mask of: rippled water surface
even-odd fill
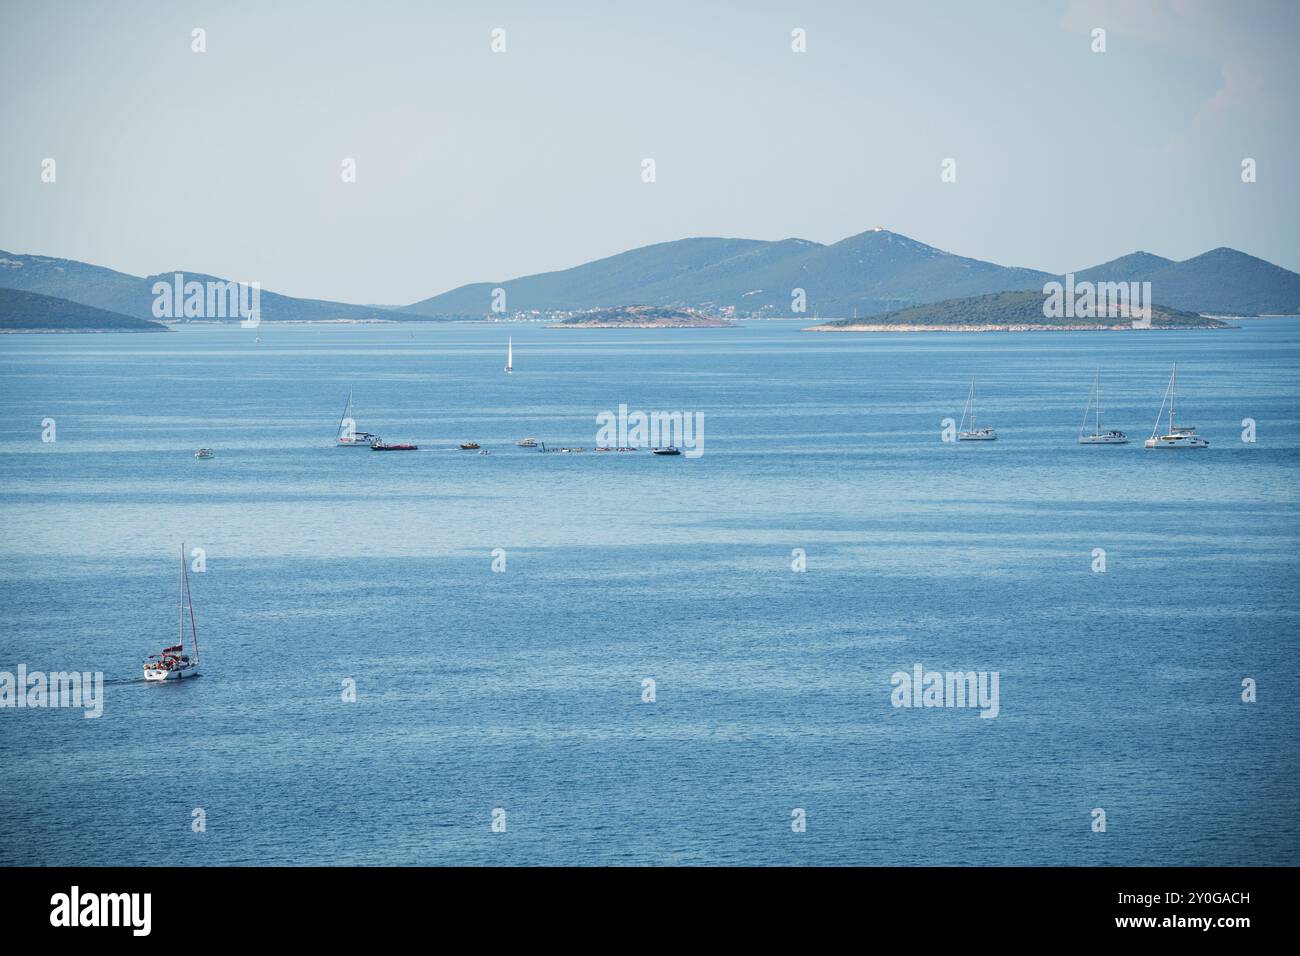
[[[0,709],[0,864],[327,863],[1300,864],[1297,467],[1300,463],[1300,320],[1278,318],[1220,332],[821,335],[781,321],[714,330],[550,330],[532,325],[307,326],[185,329],[162,335],[0,335],[0,669],[103,671],[104,716],[86,720],[78,710]],[[694,459],[632,454],[543,455],[513,446],[520,437],[592,448],[598,413],[618,407],[704,413],[704,455]],[[205,674],[181,685],[144,685],[139,661],[174,638],[179,542],[206,551],[206,571],[191,575]],[[893,708],[891,674],[929,669],[999,672],[999,711]],[[1210,439],[1209,450],[1178,454],[1144,450],[1174,360],[1179,361],[1179,418]],[[385,455],[331,447],[350,384],[359,428],[421,444],[417,453]],[[1129,431],[1133,445],[1087,448],[1074,441],[1097,366],[1102,366],[1103,425]],[[997,443],[942,443],[942,419],[958,417],[973,376],[981,421],[999,429]],[[502,374],[506,333],[514,336],[515,375]],[[1091,833],[1092,808],[1106,810],[1107,832]],[[1258,702],[1241,702],[1245,677],[1258,681]],[[42,419],[56,420],[57,442],[41,443]],[[1258,442],[1241,441],[1243,418],[1256,420]],[[506,810],[506,833],[491,832],[492,809]],[[792,832],[792,809],[806,810],[807,832]],[[193,809],[206,812],[206,833],[191,832]],[[459,452],[471,438],[493,454]]]

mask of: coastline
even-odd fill
[[[576,323],[552,324],[544,327],[550,329],[678,329],[701,328],[735,328],[735,323],[728,322],[708,323]]]
[[[1136,329],[1130,323],[1107,325],[1090,324],[1082,325],[1015,324],[945,325],[860,323],[846,326],[835,326],[821,325],[808,327],[800,331],[821,332],[1004,332],[1069,331],[1149,331],[1172,330],[1212,330],[1231,326],[1187,325],[1165,325]]]
[[[0,329],[0,334],[112,334],[116,333],[145,334],[168,332],[173,330],[166,327],[152,328],[14,328],[4,327]]]

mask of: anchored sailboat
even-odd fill
[[[959,441],[984,440],[996,440],[997,436],[996,431],[990,426],[977,427],[975,419],[974,388],[974,381],[972,380],[967,402],[962,414],[957,437]],[[968,429],[964,427],[968,416],[971,424]]]
[[[1099,381],[1100,369],[1098,367],[1093,388],[1088,401],[1085,406],[1078,439],[1078,443],[1092,445],[1123,444],[1128,443],[1128,438],[1124,432],[1116,430],[1101,431],[1100,424]],[[1094,431],[1091,435],[1085,433],[1087,419],[1090,408],[1095,412]]]
[[[507,363],[504,370],[507,373],[512,373],[513,369],[512,356],[512,337],[508,337],[508,348]]]
[[[353,415],[353,398],[352,387],[349,386],[348,398],[339,425],[336,438],[336,447],[369,447],[378,436],[365,432],[356,431]]]
[[[144,679],[148,681],[160,681],[177,680],[198,675],[199,661],[199,651],[192,599],[189,585],[184,543],[181,547],[181,577],[179,607],[179,631],[177,644],[162,649],[159,654],[151,655],[143,664]],[[184,628],[187,604],[194,652],[192,657],[185,653],[184,640]]]
[[[1170,379],[1161,408],[1154,425],[1152,435],[1144,443],[1144,448],[1206,448],[1209,444],[1207,440],[1196,435],[1195,427],[1175,426],[1176,382],[1176,363],[1174,363]],[[1166,402],[1169,408],[1167,433],[1159,435],[1160,421]]]

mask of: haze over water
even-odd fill
[[[87,721],[78,710],[0,710],[0,864],[341,863],[1300,864],[1296,583],[1300,582],[1300,319],[1268,319],[1216,332],[863,335],[800,333],[806,322],[748,322],[722,330],[547,330],[534,325],[261,326],[183,327],[171,334],[0,337],[0,599],[0,669],[104,671],[104,716]],[[696,460],[636,454],[543,455],[513,446],[518,438],[593,448],[597,413],[619,407],[704,413],[705,453]],[[175,686],[144,685],[139,663],[175,636],[178,546],[206,549],[207,571],[191,575],[204,676]],[[919,662],[927,669],[1000,672],[1000,711],[893,708],[890,676]],[[1179,362],[1179,418],[1212,442],[1205,452],[1144,451],[1173,361]],[[385,455],[331,447],[350,384],[358,428],[421,445],[417,453]],[[1102,366],[1102,425],[1128,431],[1128,447],[1079,447],[1074,440],[1097,366]],[[959,416],[973,376],[980,422],[999,429],[996,443],[941,443],[941,420]],[[42,418],[57,419],[57,443],[40,443]],[[1258,680],[1258,703],[1241,702],[1242,678]],[[1094,807],[1106,808],[1107,833],[1089,832]],[[513,335],[515,374],[503,375],[506,335]],[[791,809],[807,810],[807,833],[791,832]],[[1257,420],[1258,442],[1240,441],[1244,417]],[[495,807],[507,809],[507,833],[490,832]],[[1106,549],[1107,572],[1092,573],[1093,549]],[[791,572],[794,548],[807,551],[807,572]],[[207,811],[206,833],[190,832],[196,807]],[[356,680],[356,703],[340,700],[343,679]],[[656,702],[641,702],[643,678],[656,681]],[[506,549],[506,573],[491,572],[495,548]],[[492,455],[456,450],[472,438]]]

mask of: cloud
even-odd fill
[[[1088,33],[1097,26],[1106,29],[1108,38],[1128,39],[1215,65],[1222,80],[1218,89],[1199,105],[1198,121],[1237,113],[1262,113],[1289,116],[1288,98],[1300,82],[1300,72],[1292,46],[1300,26],[1300,6],[1290,0],[1266,0],[1248,5],[1230,0],[1071,0],[1061,25],[1072,32]]]

